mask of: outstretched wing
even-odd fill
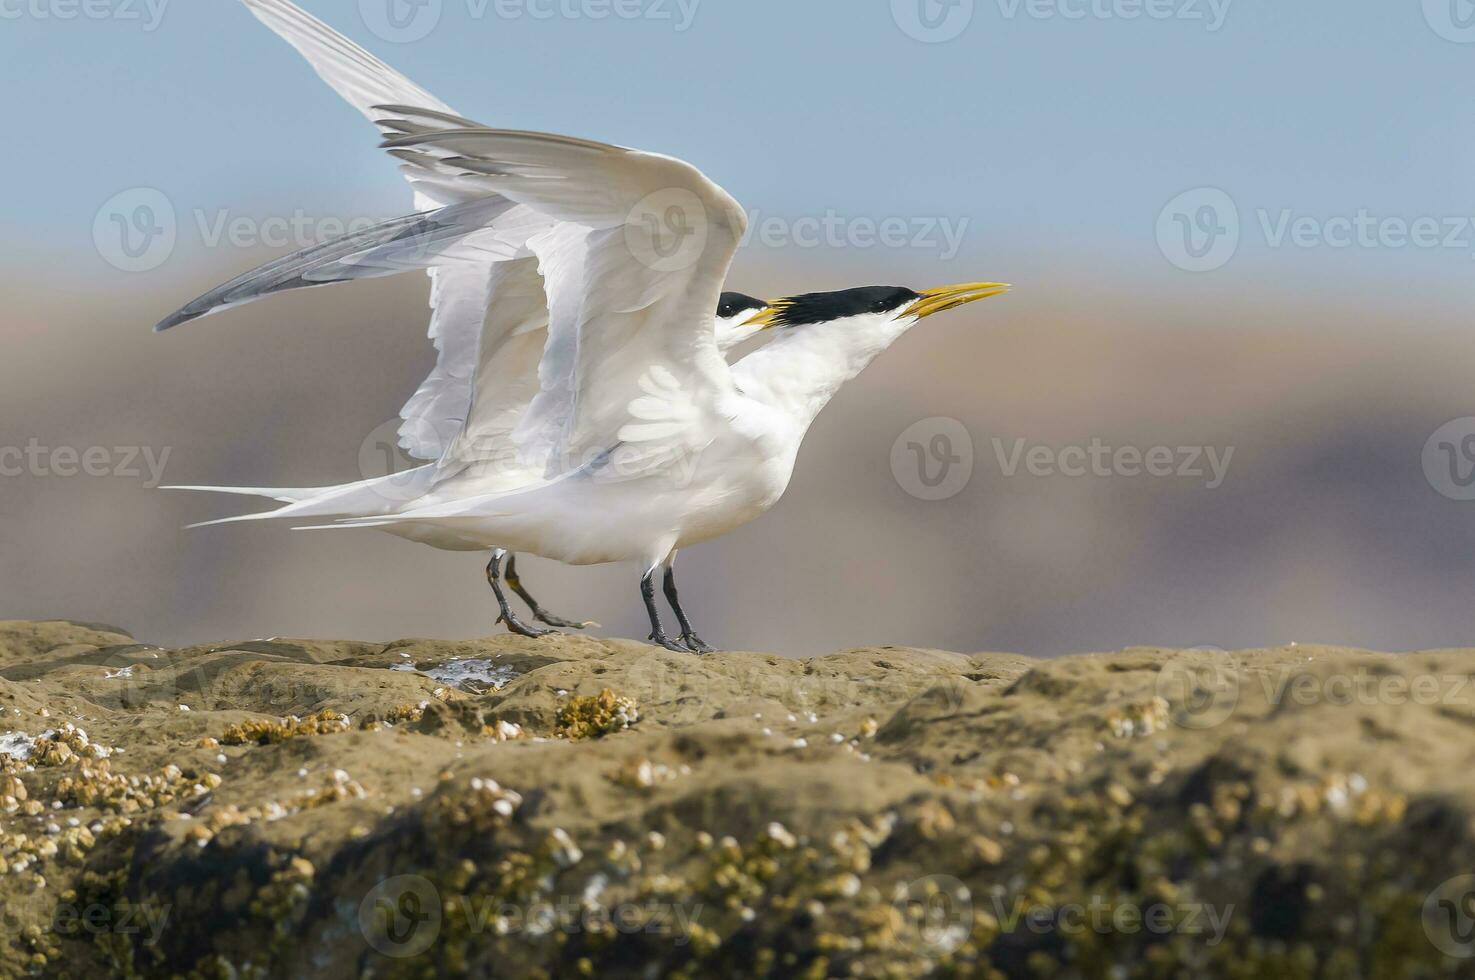
[[[208,293],[160,323],[160,330],[276,292],[390,274],[413,268],[426,269],[432,281],[429,335],[439,354],[434,370],[402,410],[401,445],[416,458],[437,460],[468,417],[478,360],[509,335],[496,310],[494,263],[529,257],[525,242],[551,225],[548,219],[482,188],[467,185],[431,155],[420,154],[412,163],[401,158],[401,171],[411,185],[418,216],[410,216],[277,260]],[[478,126],[374,56],[287,0],[242,0],[251,13],[300,52],[322,79],[387,136],[396,137],[435,128]]]
[[[359,279],[379,278],[413,270],[424,270],[443,262],[482,261],[488,263],[514,258],[525,246],[525,237],[497,235],[496,222],[518,205],[501,197],[490,197],[392,219],[299,251],[267,263],[200,296],[159,323],[155,329],[161,331],[282,291],[316,287]]]
[[[724,280],[747,223],[737,202],[693,166],[672,157],[561,136],[479,128],[447,128],[388,140],[386,146],[463,172],[462,181],[512,199],[561,224],[528,242],[539,259],[549,301],[550,334],[539,372],[540,389],[514,436],[527,454],[547,456],[549,477],[590,464],[620,463],[621,475],[639,474],[676,454],[700,452],[714,427],[704,423],[720,413],[719,402],[733,391],[730,373],[715,344],[713,318]]]
[[[407,105],[457,118],[450,107],[355,43],[287,0],[242,0],[252,14],[300,53],[325,83],[373,123],[381,117],[372,107],[388,104]],[[416,210],[425,210],[450,203],[417,186]]]

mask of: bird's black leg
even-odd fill
[[[595,624],[587,622],[575,622],[552,614],[543,609],[522,585],[516,567],[516,554],[509,554],[507,560],[503,577],[508,586],[527,604],[535,619],[553,627],[569,629],[584,629]]]
[[[499,574],[499,565],[505,552],[499,549],[494,551],[486,569],[487,580],[493,591],[500,609],[499,622],[505,624],[510,632],[520,635],[534,638],[549,635],[556,631],[538,629],[522,623],[511,608],[501,586]]]
[[[677,618],[682,631],[681,640],[694,653],[703,654],[715,651],[696,634],[680,603],[674,576],[674,566],[668,565],[665,572],[664,585],[665,595]]]
[[[690,651],[666,636],[655,600],[655,586],[654,579],[660,565],[646,572],[641,582],[641,592],[652,626],[650,641],[670,650],[686,653]]]

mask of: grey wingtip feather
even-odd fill
[[[478,127],[482,124],[451,112],[424,107],[402,104],[391,103],[385,104],[373,105],[369,107],[372,111],[402,115],[418,116],[422,118],[436,119],[450,124],[468,127]]]
[[[171,314],[160,321],[151,329],[153,333],[161,333],[183,324],[200,318],[212,311],[191,311],[185,308]]]

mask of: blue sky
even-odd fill
[[[1475,33],[1461,28],[1469,0],[1379,3],[1309,0],[949,0],[575,0],[426,0],[409,42],[386,41],[386,0],[309,0],[305,5],[463,112],[493,125],[565,132],[672,153],[696,162],[760,215],[966,221],[961,257],[999,271],[1066,280],[1097,276],[1219,295],[1254,289],[1372,300],[1393,276],[1462,307],[1475,257],[1475,99]],[[110,195],[134,186],[159,187],[183,213],[227,207],[244,214],[386,214],[404,210],[406,195],[362,120],[312,77],[296,55],[230,0],[0,0],[0,82],[9,93],[5,171],[10,185],[0,246],[12,259],[77,252],[111,275],[90,251],[93,216]],[[1222,190],[1238,211],[1242,237],[1232,263],[1209,274],[1185,274],[1162,255],[1155,230],[1167,202],[1198,187]],[[1329,222],[1358,216],[1396,224],[1431,217],[1441,225],[1440,245],[1332,247],[1319,232]],[[938,257],[925,249],[854,249],[863,269],[924,268]],[[1290,221],[1314,221],[1305,247],[1271,235]],[[949,39],[918,40],[928,17]]]

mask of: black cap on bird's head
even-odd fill
[[[752,321],[765,327],[794,327],[835,321],[863,315],[886,315],[921,318],[1008,291],[1009,285],[997,283],[969,283],[921,291],[899,286],[869,286],[836,291],[804,294],[773,301],[771,307]]]
[[[768,302],[737,292],[728,291],[721,294],[716,315],[723,319],[729,319],[750,311],[756,312],[767,309]]]

